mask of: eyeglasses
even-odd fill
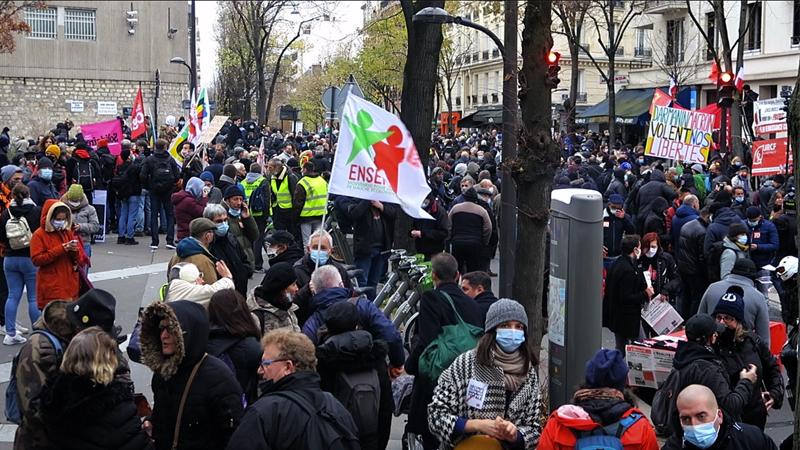
[[[725,314],[717,314],[716,316],[716,320],[721,321],[719,320],[726,322],[731,322],[736,320],[735,318],[729,315]]]
[[[261,361],[261,366],[265,368],[266,368],[272,364],[278,362],[286,361],[290,361],[291,360],[285,358],[281,358],[279,359],[275,359],[269,360],[271,359],[266,359]]]

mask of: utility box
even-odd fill
[[[563,404],[570,403],[573,395],[585,378],[585,364],[602,346],[602,307],[601,288],[602,284],[603,208],[602,196],[597,191],[582,189],[553,190],[551,196],[550,241],[550,265],[548,298],[549,386],[550,410],[553,411]]]

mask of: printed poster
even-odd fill
[[[121,144],[123,137],[122,127],[119,120],[114,119],[106,121],[80,125],[80,130],[87,144],[97,151],[97,141],[103,139],[107,139],[109,151],[113,155],[119,155],[121,151]]]
[[[786,116],[786,112],[782,109],[784,106],[784,100],[781,98],[772,98],[756,101],[754,103],[754,111],[753,130],[756,135],[763,135],[775,133],[784,133],[788,131]]]
[[[684,110],[662,106],[655,106],[653,115],[650,121],[646,143],[645,152],[648,156],[685,162],[706,164],[708,162],[709,152],[712,142],[711,134],[715,119],[713,115],[696,111]]]
[[[550,275],[549,282],[548,309],[549,318],[548,323],[548,337],[549,341],[563,347],[565,344],[565,315],[566,293],[566,280]]]
[[[663,335],[671,333],[683,323],[683,319],[668,301],[662,301],[657,297],[652,300],[642,309],[641,316],[654,330],[659,335]]]
[[[752,169],[752,175],[763,176],[768,176],[776,174],[785,174],[788,145],[788,137],[773,139],[757,141],[753,142],[752,151],[753,158]],[[790,171],[793,163],[793,154],[789,151],[788,160]]]

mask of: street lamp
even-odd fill
[[[170,59],[170,63],[175,64],[180,64],[186,67],[190,74],[190,95],[195,92],[196,87],[195,82],[196,84],[195,76],[194,72],[191,66],[181,57],[174,57]]]
[[[503,163],[517,158],[517,58],[517,27],[517,0],[505,0],[505,44],[489,29],[459,16],[453,16],[443,9],[436,7],[425,7],[413,16],[412,23],[447,24],[457,24],[478,30],[490,37],[498,48],[503,58],[503,90],[502,157]],[[500,250],[500,281],[499,292],[501,297],[512,297],[516,236],[516,188],[510,172],[505,170],[501,179]],[[511,49],[510,53],[506,53],[506,46]]]

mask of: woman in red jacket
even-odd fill
[[[175,213],[175,220],[177,228],[176,235],[178,241],[189,236],[189,224],[192,220],[203,216],[204,207],[208,204],[208,190],[206,189],[203,181],[196,177],[192,177],[187,181],[185,189],[173,194],[171,198]]]
[[[72,230],[72,213],[67,205],[55,199],[48,199],[42,209],[40,227],[32,235],[30,248],[31,260],[38,269],[36,283],[37,304],[40,310],[53,300],[62,300],[73,301],[79,297],[79,276],[77,270],[77,265],[80,260],[82,250],[78,241]]]

